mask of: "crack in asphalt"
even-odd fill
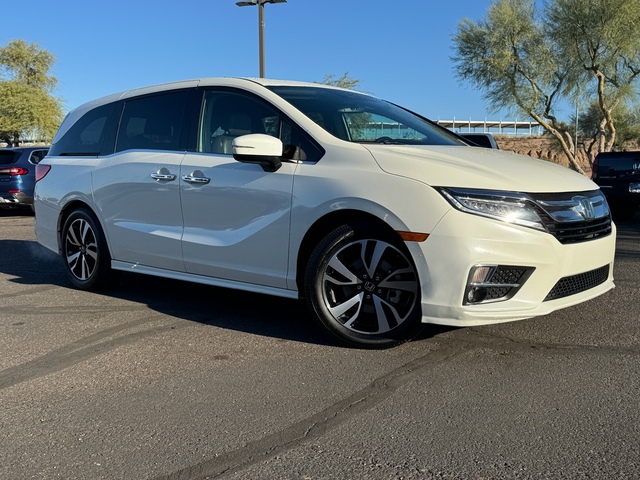
[[[469,342],[453,340],[439,350],[432,351],[399,367],[376,379],[359,391],[315,414],[297,422],[279,431],[247,444],[242,447],[222,454],[192,466],[184,468],[166,476],[159,476],[154,480],[183,480],[219,478],[275,456],[324,435],[329,431],[383,402],[403,386],[409,383],[426,371],[468,350]]]
[[[124,306],[107,306],[103,305],[89,306],[54,306],[40,307],[26,306],[4,307],[3,313],[22,315],[36,315],[65,314],[69,315],[78,314],[86,315],[87,314],[101,314],[119,312],[126,312],[147,311],[150,307],[144,303],[140,305]]]
[[[165,317],[158,315],[149,316],[112,327],[82,338],[60,348],[25,363],[8,368],[0,372],[0,391],[24,382],[36,379],[62,370],[78,364],[121,346],[133,343],[144,337],[156,334],[161,332],[188,326],[187,322],[165,324],[134,332],[113,338],[113,336],[130,329],[164,318]]]
[[[364,388],[340,401],[313,415],[297,422],[279,431],[249,443],[244,446],[164,476],[158,476],[153,480],[173,480],[218,479],[253,465],[267,460],[313,439],[319,438],[331,430],[385,401],[399,389],[427,371],[456,356],[481,348],[483,343],[493,347],[506,344],[518,350],[525,351],[534,348],[563,351],[580,349],[590,351],[618,354],[640,354],[638,348],[612,348],[593,345],[574,345],[552,344],[529,342],[468,327],[464,331],[470,338],[448,338],[439,350],[432,351],[374,380]]]
[[[61,288],[57,285],[44,285],[42,286],[32,287],[15,292],[11,293],[4,293],[0,294],[0,299],[8,298],[23,297],[26,295],[28,295],[36,293],[40,293]],[[44,273],[40,270],[37,271],[40,274]]]
[[[577,350],[592,351],[597,351],[598,353],[625,354],[640,354],[640,347],[628,347],[587,344],[573,344],[553,343],[533,342],[529,340],[522,340],[505,335],[501,335],[490,332],[480,330],[474,327],[466,327],[465,333],[474,338],[472,342],[483,341],[493,346],[497,345],[498,341],[501,341],[524,351],[531,349],[539,349],[565,351]]]

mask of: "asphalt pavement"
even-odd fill
[[[490,326],[459,329],[432,327],[414,341],[392,349],[373,351],[337,347],[310,322],[303,304],[293,301],[125,273],[115,288],[99,294],[74,290],[65,275],[58,258],[35,243],[33,217],[22,211],[0,211],[0,479],[307,479],[639,479],[640,469],[640,216],[619,226],[615,271],[616,289],[592,301],[539,318]]]

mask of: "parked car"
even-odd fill
[[[33,207],[33,196],[35,181],[35,167],[46,155],[48,151],[48,147],[21,147],[19,148],[0,148],[0,208],[5,207]]]
[[[469,147],[458,136],[409,111],[369,95],[322,85],[259,79],[218,78],[179,82],[124,92],[87,103],[70,112],[59,129],[48,156],[37,167],[35,226],[38,242],[60,255],[71,282],[79,289],[96,290],[108,283],[114,270],[141,273],[297,299],[304,298],[314,319],[346,344],[370,347],[389,346],[412,337],[424,323],[464,326],[495,323],[542,315],[595,297],[613,288],[613,263],[616,232],[605,197],[591,180],[556,164],[497,150]]]
[[[494,137],[491,133],[461,133],[460,135],[467,140],[473,146],[483,147],[485,148],[500,149]]]
[[[615,218],[621,220],[628,220],[634,216],[640,206],[640,151],[633,151],[629,152],[602,152],[597,155],[592,168],[592,180],[600,186],[607,199]]]

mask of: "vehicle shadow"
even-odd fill
[[[34,215],[33,210],[28,207],[0,207],[0,217],[33,217]]]
[[[640,254],[635,247],[640,239],[640,212],[637,212],[633,218],[629,220],[616,222],[617,232],[616,259],[628,258],[636,259],[640,259]]]
[[[181,319],[247,333],[312,344],[336,345],[334,339],[313,322],[303,302],[253,293],[233,290],[131,273],[122,273],[113,287],[99,293],[113,298],[146,305],[152,310]],[[8,281],[24,285],[51,285],[66,289],[74,288],[64,272],[60,258],[34,241],[0,239],[0,272],[11,277]],[[640,237],[640,211],[633,219],[617,223],[618,235],[616,258],[640,257],[636,249],[627,245],[637,242]],[[429,325],[415,340],[422,340],[436,336],[453,328]],[[23,209],[1,209],[0,217],[30,217],[30,211]]]
[[[338,346],[337,342],[311,319],[304,302],[254,293],[234,290],[132,273],[121,272],[113,286],[98,293],[112,298],[147,305],[151,310],[176,318],[236,331],[298,342],[331,346]],[[12,252],[12,255],[0,255],[0,273],[13,277],[8,281],[24,285],[51,285],[65,289],[74,289],[65,272],[59,257],[34,241],[0,240],[0,252]],[[429,326],[415,340],[426,339],[451,329],[444,327]]]
[[[624,221],[618,220],[614,220],[619,231],[627,231],[636,233],[640,234],[640,209],[632,218]]]

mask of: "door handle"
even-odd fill
[[[211,179],[204,176],[203,172],[197,170],[188,175],[185,175],[181,178],[186,182],[196,184],[208,184]]]
[[[151,174],[151,177],[156,180],[161,180],[172,181],[176,179],[176,175],[174,174],[164,174],[154,173],[156,174]]]
[[[151,177],[157,181],[172,181],[176,179],[178,175],[172,174],[171,174],[169,170],[167,168],[163,167],[156,172],[157,173],[153,173],[152,172]]]

